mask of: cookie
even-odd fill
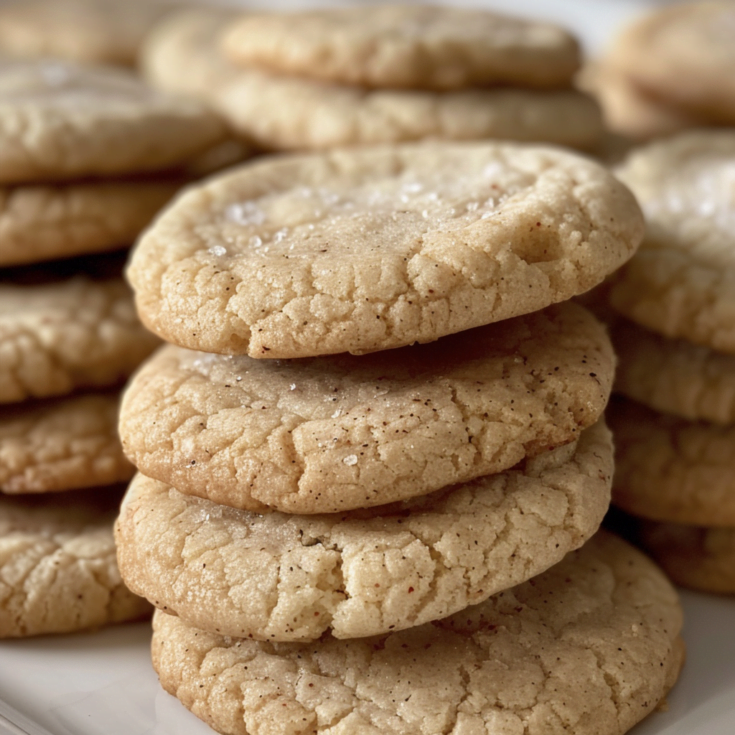
[[[89,176],[109,177],[122,174],[165,169],[183,162],[224,139],[226,130],[217,117],[195,101],[178,98],[150,89],[131,73],[113,68],[89,67],[61,61],[6,61],[0,63],[0,183],[7,184],[68,179]]]
[[[694,421],[702,420],[719,424],[735,424],[735,356],[724,354],[681,340],[668,339],[623,320],[618,320],[612,330],[612,337],[618,359],[614,390],[659,411],[669,413]]]
[[[267,643],[224,637],[192,628],[179,618],[158,611],[154,614],[153,663],[164,688],[213,728],[223,733],[268,735],[296,732],[373,735],[418,735],[488,733],[574,733],[578,735],[617,735],[626,731],[658,705],[675,682],[683,662],[682,615],[675,590],[651,561],[616,537],[601,534],[541,576],[449,618],[410,630],[362,640],[340,641],[328,636],[315,643]]]
[[[144,365],[127,387],[121,412],[120,433],[127,456],[145,475],[218,503],[260,512],[271,508],[301,514],[337,512],[402,500],[513,466],[523,459],[576,439],[579,431],[597,421],[607,403],[614,370],[614,356],[603,326],[579,307],[564,303],[541,312],[444,338],[436,343],[358,357],[346,355],[290,361],[259,361],[248,357],[212,355],[166,346]]]
[[[559,27],[478,10],[414,5],[373,5],[361,7],[323,9],[284,14],[249,14],[234,22],[223,39],[224,52],[235,62],[281,73],[368,87],[446,90],[497,84],[544,88],[568,86],[579,65],[579,47],[573,36]]]
[[[527,461],[523,466],[400,504],[342,514],[299,516],[275,512],[263,515],[237,510],[179,493],[169,486],[138,474],[127,492],[116,527],[119,566],[127,585],[160,608],[178,615],[193,625],[219,633],[268,640],[312,640],[329,630],[338,638],[361,637],[409,627],[443,617],[540,573],[595,533],[608,507],[612,467],[612,446],[608,430],[599,424],[583,433],[579,441]]]
[[[116,562],[112,526],[120,496],[117,487],[48,496],[9,497],[0,493],[0,637],[17,637],[76,631],[143,617],[151,610],[147,602],[132,594],[121,581]]]
[[[735,232],[732,225],[735,214],[735,131],[706,130],[688,132],[641,148],[633,152],[616,173],[633,190],[645,213],[648,228],[643,244],[634,258],[614,276],[610,297],[612,306],[628,318],[651,330],[669,337],[680,338],[726,353],[735,353]]]
[[[190,189],[159,217],[134,249],[127,274],[135,291],[138,313],[148,328],[168,341],[196,350],[270,358],[302,357],[343,352],[362,353],[433,340],[458,331],[528,313],[588,290],[632,255],[643,232],[640,211],[631,194],[598,164],[558,149],[506,144],[434,144],[344,150],[270,159],[242,167]]]
[[[130,245],[164,205],[172,198],[183,182],[163,181],[130,181],[77,183],[54,186],[40,186],[0,187],[0,267],[112,250]]]
[[[0,7],[0,48],[3,54],[21,57],[54,57],[92,64],[117,64],[131,66],[135,64],[138,49],[150,28],[171,7],[162,3],[139,0],[126,0],[122,3],[111,0],[18,0]]]
[[[641,539],[646,549],[657,561],[676,584],[699,591],[726,594],[735,594],[735,527],[725,528],[707,528],[685,525],[644,523],[641,530]]]
[[[718,426],[703,422],[693,422],[652,411],[631,401],[621,399],[612,401],[607,414],[615,437],[616,463],[613,502],[629,513],[656,520],[712,526],[735,526],[735,458],[732,450],[735,439],[735,426]]]
[[[117,385],[124,381],[160,342],[138,322],[129,290],[121,278],[94,279],[84,274],[67,279],[35,285],[19,284],[13,281],[0,280],[0,404],[67,394],[76,389]]]
[[[723,123],[735,123],[735,81],[731,73],[735,65],[735,46],[732,42],[732,28],[735,21],[735,9],[730,1],[680,3],[669,7],[659,8],[641,18],[622,33],[610,51],[610,63],[634,80],[643,88],[650,90],[674,105]]]
[[[117,434],[117,424],[119,397],[116,393],[78,395],[40,402],[28,402],[4,407],[0,419],[0,493],[40,493],[107,485],[127,481],[132,477],[134,469],[124,456]]]

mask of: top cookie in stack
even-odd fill
[[[322,149],[342,145],[373,144],[435,138],[457,140],[495,138],[528,141],[545,141],[582,148],[594,148],[603,136],[599,109],[591,99],[570,87],[580,59],[577,41],[565,31],[549,25],[514,19],[483,11],[425,6],[370,6],[286,14],[238,16],[231,12],[190,11],[167,18],[150,37],[142,55],[142,71],[154,85],[204,98],[223,115],[236,131],[265,149]]]

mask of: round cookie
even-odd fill
[[[735,424],[735,356],[719,353],[699,345],[663,337],[624,320],[617,320],[611,332],[618,360],[615,382],[615,390],[654,409],[695,421],[700,420],[721,424]]]
[[[610,54],[610,63],[641,86],[675,105],[723,123],[735,123],[735,81],[731,72],[735,65],[735,47],[732,30],[735,23],[735,9],[730,1],[714,2],[689,2],[656,9],[633,24],[618,38]]]
[[[375,735],[416,735],[494,733],[573,733],[577,735],[620,735],[657,707],[676,680],[683,663],[682,616],[676,593],[659,569],[646,557],[612,535],[602,534],[537,578],[449,618],[409,630],[363,640],[340,641],[328,636],[315,643],[268,643],[224,637],[197,630],[176,617],[158,611],[154,614],[153,663],[164,688],[204,721],[222,733],[271,735],[293,732]]]
[[[507,144],[459,144],[439,143],[333,151],[321,154],[275,158],[245,166],[191,188],[160,216],[135,247],[127,273],[136,294],[137,311],[147,327],[168,341],[202,351],[272,358],[368,352],[420,342],[533,311],[588,290],[632,255],[643,232],[640,211],[630,192],[598,164],[558,149]]]
[[[120,497],[117,487],[79,492],[71,492],[46,496],[11,497],[0,494],[0,638],[71,632],[142,617],[150,611],[148,603],[130,592],[121,581],[116,562],[112,527]]]
[[[668,337],[681,338],[726,353],[735,353],[735,175],[735,132],[709,130],[688,132],[641,148],[633,152],[616,174],[632,189],[645,212],[647,227],[645,239],[636,256],[614,276],[609,295],[612,306],[631,320]]]
[[[718,426],[707,423],[696,423],[665,414],[659,414],[631,401],[621,399],[612,401],[607,414],[615,437],[616,453],[616,467],[612,502],[629,513],[656,520],[712,526],[735,526],[735,457],[733,453],[735,426]]]
[[[130,181],[77,183],[55,186],[25,186],[0,188],[0,267],[23,264],[90,253],[107,251],[130,245],[158,212],[181,187],[181,182],[167,181]]]
[[[646,522],[641,525],[641,541],[647,550],[657,561],[676,584],[699,591],[726,594],[735,594],[735,528],[708,528],[685,525]]]
[[[361,637],[409,627],[443,617],[540,573],[594,535],[607,509],[613,463],[610,433],[599,423],[582,434],[579,441],[527,461],[523,467],[436,492],[432,495],[377,509],[318,516],[300,516],[278,513],[257,515],[179,493],[169,486],[137,474],[124,499],[115,529],[120,571],[127,585],[160,608],[178,615],[193,625],[219,633],[268,640],[313,640],[329,630],[338,638]]]
[[[149,88],[131,73],[113,68],[83,66],[61,61],[4,61],[0,65],[0,184],[70,179],[91,176],[109,177],[122,174],[165,169],[183,162],[224,139],[226,130],[220,120],[197,102],[170,96]]]
[[[119,395],[115,393],[81,395],[41,402],[23,403],[4,407],[0,419],[0,491],[7,493],[39,493],[108,485],[130,480],[135,470],[124,456],[117,433]]]
[[[249,14],[234,22],[222,41],[226,54],[236,62],[281,73],[367,87],[447,90],[496,84],[543,88],[568,86],[579,65],[579,45],[570,33],[556,26],[509,17],[485,11],[447,7],[412,5],[372,5],[360,7],[323,9],[284,14]]]
[[[35,284],[0,281],[0,404],[66,394],[76,389],[116,385],[125,380],[160,342],[138,322],[129,289],[120,277],[97,279],[84,274],[54,282]]]
[[[578,306],[562,304],[537,313],[453,335],[435,343],[358,357],[343,355],[292,361],[261,361],[244,356],[218,356],[166,346],[147,362],[128,385],[121,410],[120,433],[126,454],[143,474],[214,502],[260,512],[270,508],[300,514],[339,512],[402,500],[511,467],[525,458],[577,439],[580,430],[596,422],[607,404],[614,370],[614,355],[603,326]]]
[[[134,65],[139,47],[151,27],[171,6],[160,2],[141,0],[41,0],[17,0],[0,6],[0,48],[3,54],[21,57],[56,57],[84,63]]]

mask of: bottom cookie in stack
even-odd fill
[[[735,438],[735,356],[726,355],[680,340],[670,340],[622,322],[612,330],[620,362],[615,389],[629,398],[615,397],[607,412],[616,440],[616,470],[613,498],[615,505],[640,519],[640,541],[678,584],[704,591],[735,594],[735,477],[735,459],[732,449]]]
[[[679,633],[683,621],[675,590],[651,561],[616,537],[600,531],[590,542],[538,577],[450,617],[407,630],[363,639],[338,640],[327,634],[318,641],[306,643],[272,643],[223,636],[196,629],[179,618],[157,610],[154,617],[153,662],[164,687],[217,731],[234,735],[306,732],[344,735],[348,733],[418,735],[530,732],[614,735],[627,731],[660,703],[677,678],[685,652]]]

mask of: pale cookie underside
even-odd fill
[[[269,507],[290,513],[325,513],[378,505],[425,494],[451,484],[507,469],[521,460],[578,438],[580,430],[596,422],[607,403],[614,369],[613,351],[603,327],[582,308],[565,303],[533,314],[449,336],[435,343],[357,357],[345,355],[290,361],[262,361],[243,356],[211,355],[167,346],[151,359],[128,385],[121,411],[120,432],[127,455],[143,474],[217,503],[262,512]]]
[[[132,477],[134,469],[124,456],[117,433],[119,394],[107,394],[88,394],[40,402],[25,403],[4,407],[0,419],[0,491],[7,493],[41,493],[107,485],[127,481]]]
[[[617,40],[611,54],[611,63],[647,89],[678,106],[723,123],[735,123],[735,81],[731,72],[735,61],[732,29],[735,22],[735,10],[730,2],[712,2],[684,3],[655,10],[628,28]]]
[[[724,354],[681,340],[668,339],[620,319],[611,331],[618,362],[615,378],[615,390],[656,410],[676,415],[693,421],[700,420],[721,424],[735,424],[735,356]]]
[[[12,183],[71,179],[87,176],[111,176],[142,171],[163,170],[185,161],[225,138],[225,129],[219,119],[197,102],[167,95],[149,88],[131,73],[119,69],[85,66],[59,61],[6,61],[0,63],[0,183]]]
[[[130,245],[180,187],[182,182],[121,181],[47,186],[28,186],[0,188],[0,266],[23,264],[90,253],[108,251]]]
[[[499,139],[526,142],[544,142],[590,150],[601,141],[603,133],[602,116],[598,105],[591,97],[574,90],[541,91],[518,88],[477,89],[446,92],[368,89],[333,85],[244,69],[236,77],[210,93],[211,103],[238,133],[267,150],[321,150],[342,146],[408,142],[428,139],[461,140]]]
[[[735,594],[735,527],[725,528],[708,528],[685,525],[644,523],[641,530],[642,543],[676,584],[705,592],[728,594]]]
[[[735,132],[710,130],[688,132],[635,150],[615,173],[632,189],[643,209],[647,223],[646,237],[636,256],[615,276],[610,295],[612,305],[631,320],[669,337],[679,337],[727,353],[735,352],[735,179]]]
[[[268,640],[313,640],[329,629],[338,638],[360,637],[418,625],[445,616],[540,573],[595,533],[608,506],[612,467],[612,448],[608,430],[599,424],[583,433],[580,441],[528,461],[525,467],[480,479],[419,499],[374,510],[318,516],[297,516],[279,513],[256,515],[180,494],[169,486],[138,474],[131,485],[115,529],[121,573],[129,587],[163,609],[179,615],[190,624],[224,634]]]
[[[486,11],[414,5],[372,5],[368,7],[315,10],[286,14],[248,15],[234,22],[224,38],[224,51],[236,62],[260,67],[277,72],[342,83],[378,87],[452,89],[493,84],[516,84],[528,87],[555,87],[568,86],[579,64],[579,45],[570,33],[559,27],[500,15]]]
[[[86,63],[134,65],[139,47],[150,28],[171,7],[159,2],[142,0],[128,0],[124,2],[92,0],[17,0],[0,8],[0,46],[4,54],[22,57],[55,57]]]
[[[613,495],[614,504],[635,515],[656,520],[714,526],[735,526],[735,458],[733,451],[735,440],[735,427],[688,421],[671,415],[659,414],[631,401],[621,399],[612,401],[608,411],[608,417],[615,437],[616,465]]]
[[[50,496],[14,497],[0,495],[0,637],[16,637],[76,631],[143,617],[150,608],[145,601],[133,595],[123,584],[117,567],[112,527],[120,495],[118,487]]]
[[[159,611],[154,614],[153,664],[165,689],[179,698],[195,714],[220,732],[241,735],[254,732],[271,735],[296,732],[373,735],[461,735],[465,733],[573,733],[577,735],[621,735],[655,708],[675,682],[683,662],[680,609],[676,593],[662,573],[647,558],[611,535],[600,535],[541,576],[445,620],[376,638],[340,641],[327,636],[314,643],[268,643],[222,637],[189,627],[184,621]]]
[[[190,190],[159,218],[135,248],[128,270],[140,316],[149,328],[171,342],[203,351],[277,358],[380,350],[420,342],[536,310],[590,289],[632,255],[642,234],[642,221],[635,199],[606,170],[588,160],[556,149],[506,144],[435,144],[338,150],[323,154],[285,157],[245,166]]]
[[[121,278],[95,280],[81,275],[67,280],[39,285],[18,285],[0,281],[0,403],[12,403],[28,399],[68,394],[76,389],[117,385],[124,381],[160,342],[138,322],[129,290]]]

